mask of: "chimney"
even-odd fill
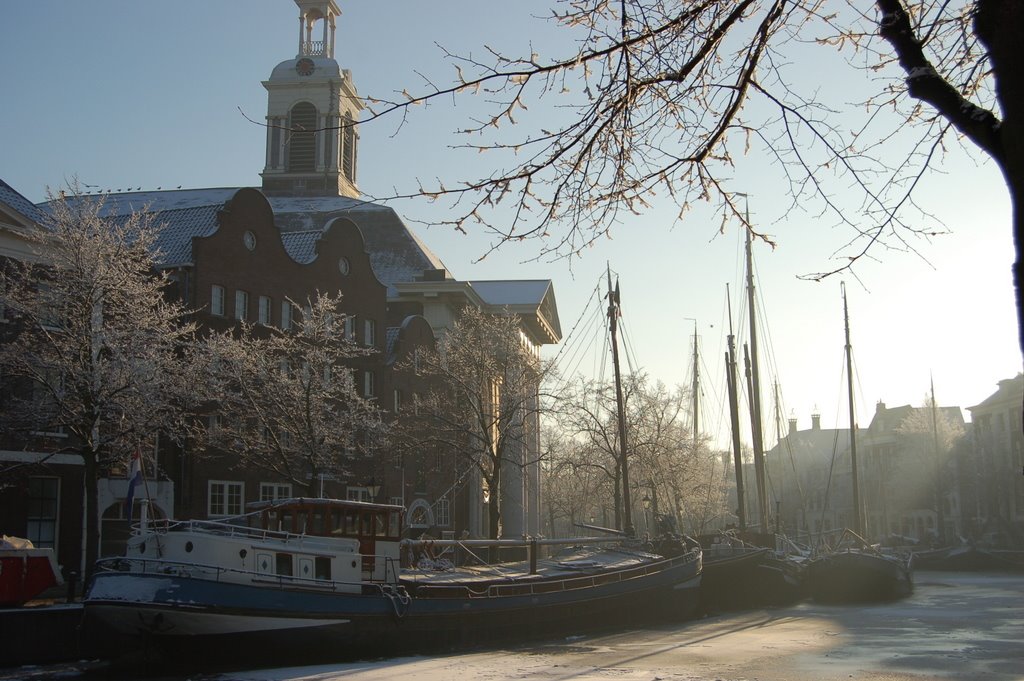
[[[886,411],[887,408],[885,403],[883,401],[879,401],[876,405],[876,414],[879,414]]]
[[[789,425],[789,435],[794,435],[797,431],[797,420],[795,416],[791,416],[788,421]]]
[[[820,430],[820,413],[814,412],[811,416],[812,426],[812,430],[816,431]]]

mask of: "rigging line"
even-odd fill
[[[573,335],[585,315],[591,310],[590,306],[597,297],[600,285],[600,278],[597,284],[593,290],[589,299],[582,309],[569,333],[565,335],[565,339],[575,338]],[[558,358],[572,345],[569,343],[564,343],[553,359],[557,364]]]
[[[639,364],[636,359],[635,352],[633,346],[631,335],[628,331],[626,324],[623,323],[623,318],[620,316],[619,327],[623,341],[623,348],[630,374],[636,374],[638,370]]]
[[[821,508],[821,514],[819,523],[823,532],[824,528],[825,513],[828,507],[830,499],[830,492],[833,472],[837,454],[840,428],[838,426],[839,413],[842,407],[842,396],[843,392],[842,388],[843,378],[846,374],[845,349],[841,361],[842,368],[841,368],[839,385],[840,387],[840,397],[836,403],[836,427],[834,428],[833,449],[829,469],[829,473],[826,482],[825,498]]]
[[[568,365],[569,371],[562,371],[566,375],[570,375],[576,371],[588,351],[594,347],[596,339],[600,336],[600,330],[602,326],[599,321],[602,315],[599,306],[592,306],[585,326],[580,330],[579,341],[575,346],[571,354],[563,360],[563,369]],[[588,341],[584,344],[583,339]]]

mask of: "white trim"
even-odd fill
[[[82,457],[76,454],[69,454],[21,451],[5,450],[0,450],[0,461],[5,461],[27,463],[43,463],[59,465],[74,465],[79,466],[84,465]]]

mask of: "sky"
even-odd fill
[[[35,202],[74,179],[101,190],[258,186],[265,159],[265,131],[253,122],[266,114],[266,92],[261,84],[277,63],[295,57],[298,13],[292,0],[187,0],[140,2],[124,0],[36,0],[0,4],[0,57],[3,63],[5,104],[0,110],[0,177]],[[812,208],[789,206],[780,193],[775,171],[756,155],[738,161],[734,186],[747,194],[751,221],[777,244],[754,244],[765,424],[770,446],[777,421],[794,417],[802,430],[818,412],[824,427],[847,427],[841,286],[844,282],[849,304],[858,421],[866,427],[877,403],[922,405],[932,382],[940,405],[970,407],[994,393],[999,381],[1022,371],[1010,271],[1013,255],[1009,195],[995,165],[952,145],[939,172],[923,185],[918,199],[950,233],[911,242],[911,250],[875,250],[850,273],[813,283],[800,276],[834,268],[851,236]],[[746,338],[742,229],[699,207],[677,224],[676,209],[654,201],[650,210],[612,227],[611,234],[573,260],[537,260],[537,243],[516,243],[489,254],[490,236],[437,227],[447,207],[419,199],[390,203],[458,279],[552,279],[565,341],[545,352],[567,371],[609,377],[600,328],[593,324],[608,269],[620,283],[627,370],[640,370],[670,386],[690,383],[695,330],[700,351],[703,429],[718,442],[727,441],[723,358],[727,325],[726,285],[740,342]],[[422,92],[425,78],[447,84],[455,73],[442,50],[483,56],[485,45],[515,52],[564,52],[565,34],[541,19],[551,4],[537,0],[509,3],[450,0],[445,2],[342,0],[335,57],[363,95],[389,97],[403,90]],[[445,100],[411,110],[404,124],[391,117],[360,126],[359,179],[360,190],[376,197],[416,187],[417,178],[458,178],[484,161],[455,147],[464,140],[455,135],[478,111],[473,102]],[[863,72],[830,64],[818,47],[806,77],[812,88],[842,92],[872,86]],[[773,385],[778,384],[780,408],[774,409]]]

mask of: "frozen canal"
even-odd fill
[[[454,654],[222,673],[199,673],[175,679],[201,681],[377,681],[403,679],[422,681],[526,679],[573,681],[816,681],[856,679],[862,681],[952,679],[1024,681],[1024,575],[918,572],[915,592],[909,599],[890,604],[840,607],[803,603],[794,607],[726,614],[669,626],[582,637],[575,636],[524,646]],[[85,679],[105,677],[102,671],[92,673],[54,667],[0,670],[0,680]]]

